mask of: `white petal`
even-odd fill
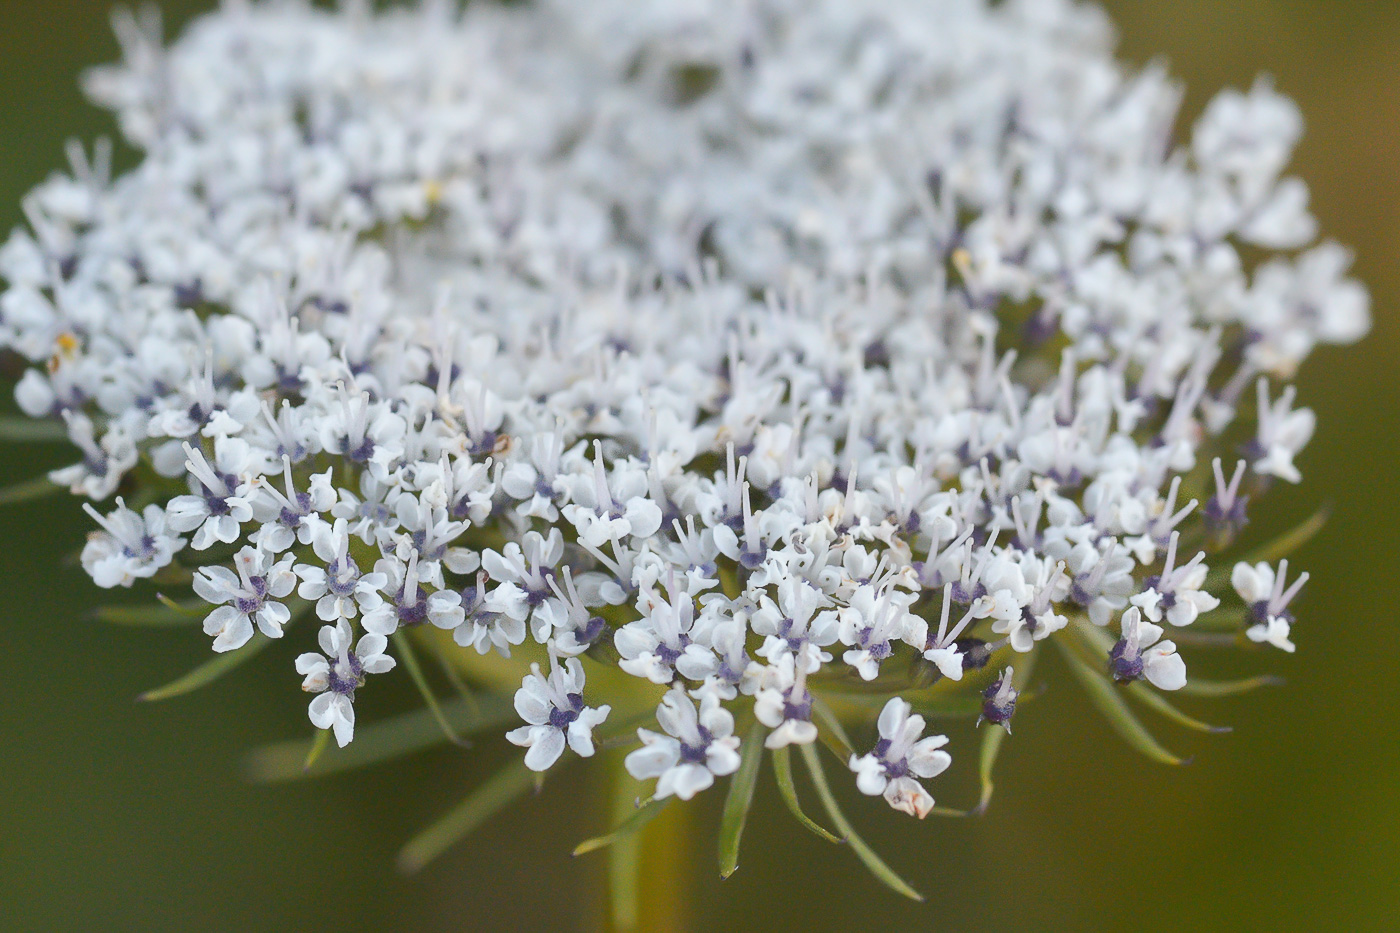
[[[563,732],[558,729],[541,726],[531,728],[532,743],[526,754],[524,762],[529,770],[540,771],[546,770],[556,762],[563,753],[566,743]]]
[[[884,792],[885,799],[893,808],[917,817],[923,819],[934,805],[934,800],[916,780],[908,777],[900,777],[890,783]]]
[[[334,706],[336,710],[336,716],[334,724],[334,734],[339,747],[344,747],[352,740],[353,736],[355,717],[353,705],[346,696],[337,696]],[[321,694],[326,697],[329,694]]]
[[[850,769],[856,773],[858,789],[864,794],[872,797],[883,793],[888,782],[883,765],[873,754],[867,754],[863,756],[852,756],[849,763]]]
[[[526,677],[526,685],[517,690],[514,699],[514,706],[518,714],[528,723],[535,725],[541,725],[547,722],[553,709],[552,704],[538,687],[538,682]]]
[[[664,773],[658,781],[655,795],[660,798],[673,794],[682,800],[689,800],[697,793],[711,786],[714,782],[714,776],[706,767],[693,763],[687,763],[671,769]]]
[[[882,738],[892,740],[897,737],[909,715],[911,709],[910,704],[898,697],[893,697],[886,704],[882,710],[877,723],[879,733]]]
[[[625,767],[632,776],[640,780],[658,777],[679,761],[679,744],[673,739],[657,736],[655,741],[629,753],[624,760]]]
[[[1170,691],[1181,689],[1187,682],[1185,662],[1175,651],[1175,645],[1170,641],[1165,641],[1143,652],[1142,658],[1144,675],[1149,682],[1160,689]]]
[[[329,693],[322,693],[311,700],[308,710],[310,720],[317,728],[324,729],[332,728],[335,718],[335,714],[332,706],[333,694]]]
[[[646,538],[656,533],[659,528],[663,518],[662,509],[649,499],[639,497],[629,500],[626,509],[626,517],[630,527],[631,534],[637,537]]]
[[[938,746],[946,742],[946,737],[938,736],[926,739],[916,744],[907,757],[907,761],[911,771],[923,778],[933,778],[945,770],[951,765],[951,755],[925,743],[936,742]]]
[[[259,630],[269,637],[279,639],[282,635],[282,626],[290,617],[290,612],[282,603],[268,602],[255,614]]]
[[[924,657],[936,665],[942,676],[955,681],[960,681],[963,674],[963,656],[956,648],[949,646],[944,648],[935,648],[924,652]]]
[[[212,646],[214,651],[223,652],[234,650],[243,646],[251,639],[254,633],[253,625],[245,614],[236,614],[236,618],[229,623],[215,639]]]
[[[295,668],[298,674],[306,675],[327,670],[328,666],[326,658],[316,652],[308,652],[298,656],[295,661]]]
[[[738,770],[742,762],[741,757],[738,752],[739,741],[737,737],[732,737],[728,740],[713,742],[707,751],[707,758],[706,765],[713,774],[720,776],[731,774]]]

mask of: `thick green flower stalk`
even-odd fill
[[[102,613],[115,621],[202,625],[216,657],[150,697],[199,688],[281,638],[295,638],[316,741],[260,751],[253,767],[269,779],[353,767],[443,741],[513,742],[512,761],[400,854],[414,869],[572,758],[607,757],[618,827],[579,850],[607,849],[617,922],[634,922],[648,855],[637,831],[672,801],[726,794],[718,841],[720,873],[732,873],[763,757],[793,817],[820,838],[846,847],[895,891],[918,896],[861,838],[833,788],[841,782],[914,817],[986,807],[996,752],[1021,725],[1032,666],[1049,649],[1127,741],[1156,760],[1176,762],[1138,717],[1141,710],[1198,728],[1167,696],[1232,694],[1269,681],[1208,682],[1190,674],[1192,653],[1224,647],[1293,650],[1294,609],[1306,578],[1283,559],[1317,521],[1274,543],[1253,541],[1247,525],[1271,483],[1293,483],[1315,421],[1288,381],[1316,345],[1351,343],[1368,330],[1368,301],[1339,245],[1317,242],[1303,182],[1281,175],[1301,126],[1296,108],[1264,84],[1218,96],[1180,144],[1173,135],[1179,90],[1158,67],[1134,72],[1113,60],[1111,30],[1096,8],[1057,0],[906,0],[870,5],[833,0],[607,0],[339,9],[230,0],[165,49],[152,18],[116,17],[125,60],[86,77],[143,161],[115,180],[102,144],[25,198],[27,222],[0,251],[0,344],[26,362],[10,436],[71,440],[80,459],[19,492],[69,487],[96,524],[81,557],[96,585],[142,594]],[[409,676],[426,700],[422,713],[361,723],[356,714],[383,676]],[[950,766],[981,769],[982,799],[939,809],[933,780]],[[793,770],[807,771],[816,799],[798,800]]]

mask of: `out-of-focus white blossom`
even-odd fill
[[[127,507],[121,497],[117,497],[115,511],[104,517],[89,504],[84,504],[85,511],[102,527],[103,531],[91,533],[81,553],[81,564],[99,587],[131,586],[136,579],[152,577],[171,562],[175,553],[185,546],[185,539],[169,533],[165,511],[158,505],[148,505],[139,513]]]

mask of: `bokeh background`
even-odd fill
[[[1376,329],[1359,348],[1320,352],[1299,377],[1301,400],[1319,412],[1319,433],[1302,458],[1305,485],[1277,491],[1254,516],[1256,534],[1290,527],[1321,500],[1333,504],[1332,522],[1296,558],[1313,573],[1295,632],[1299,654],[1252,655],[1240,664],[1285,675],[1285,687],[1189,708],[1236,730],[1218,738],[1161,727],[1158,735],[1195,762],[1178,770],[1149,763],[1122,746],[1053,665],[1039,669],[1051,691],[1017,718],[990,813],[980,819],[913,822],[877,804],[851,803],[872,842],[931,899],[924,907],[905,904],[875,885],[850,855],[806,836],[761,784],[738,873],[722,885],[710,869],[718,794],[698,811],[693,910],[675,929],[1400,930],[1400,711],[1400,377],[1400,4],[1363,0],[1110,0],[1127,61],[1164,58],[1187,87],[1186,120],[1221,86],[1247,87],[1262,70],[1301,105],[1308,127],[1293,168],[1310,183],[1323,232],[1355,247],[1357,272],[1372,290]],[[133,699],[208,656],[203,635],[107,627],[86,617],[98,595],[71,560],[87,523],[67,497],[5,508],[0,524],[0,930],[309,930],[329,927],[411,931],[592,930],[598,922],[601,860],[567,856],[574,842],[603,828],[585,767],[567,770],[536,800],[512,808],[416,879],[395,872],[393,853],[410,834],[463,796],[505,752],[434,751],[395,766],[294,785],[250,786],[239,771],[243,753],[261,743],[309,731],[288,644],[210,688],[156,707]],[[62,162],[63,140],[113,132],[109,118],[84,104],[75,84],[80,68],[114,57],[105,0],[0,0],[0,230],[20,222],[20,196]],[[0,484],[24,480],[66,461],[59,448],[0,451]],[[944,803],[972,800],[975,756],[965,740],[952,774],[935,788]],[[364,719],[411,704],[404,678],[365,704]],[[212,2],[166,1],[170,32]]]

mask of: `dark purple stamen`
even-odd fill
[[[999,679],[983,691],[984,701],[982,711],[982,718],[996,725],[1002,725],[1009,721],[1015,711],[1018,694],[1013,688],[1004,699],[997,700],[997,695],[1003,687],[1003,680]]]
[[[350,673],[350,677],[341,677],[338,664],[332,664],[328,673],[328,688],[331,692],[347,696],[353,700],[355,689],[363,683],[363,668],[356,654],[350,653],[347,657]]]
[[[708,749],[713,740],[712,734],[702,726],[698,728],[700,742],[695,745],[690,745],[683,741],[679,743],[680,751],[680,759],[681,763],[706,764]]]
[[[557,729],[564,730],[577,720],[583,708],[583,700],[581,695],[577,693],[569,693],[566,697],[569,706],[565,708],[555,707],[551,709],[548,721],[549,725]]]
[[[357,447],[351,448],[349,439],[347,436],[342,443],[345,449],[345,457],[353,462],[362,463],[368,462],[374,454],[375,446],[373,441],[366,436]]]
[[[1125,656],[1128,647],[1126,639],[1120,639],[1112,648],[1109,655],[1109,669],[1114,680],[1125,683],[1140,679],[1143,674],[1143,662],[1140,654],[1130,658]]]

